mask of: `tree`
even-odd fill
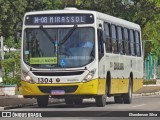
[[[1,13],[0,20],[0,35],[4,37],[4,45],[5,45],[10,49],[11,47],[18,48],[19,50],[21,42],[15,43],[15,39],[14,36],[17,29],[17,28],[21,30],[22,28],[21,24],[19,24],[20,22],[22,23],[25,12],[27,12],[37,10],[53,9],[57,9],[59,7],[60,3],[60,1],[58,0],[42,0],[44,1],[38,0],[4,0],[0,0],[0,15]],[[5,60],[3,61],[1,61],[1,63],[4,69],[4,76],[3,76],[5,85],[6,84],[17,84],[19,87],[20,83],[20,52],[10,52],[8,53],[5,54]]]
[[[3,62],[2,60],[2,65],[4,69],[4,73],[3,80],[4,84],[18,84],[16,85],[20,86],[20,79],[21,81],[20,74],[20,53],[18,52],[9,52],[5,54],[5,58]]]
[[[124,19],[129,21],[134,22],[140,25],[142,29],[142,39],[147,40],[153,40],[152,44],[151,44],[148,42],[146,42],[146,46],[150,47],[145,50],[145,51],[149,52],[152,51],[152,52],[156,50],[156,55],[159,55],[160,53],[158,45],[159,47],[160,45],[159,43],[160,39],[159,34],[160,26],[159,22],[160,22],[159,18],[160,8],[160,0],[131,0],[133,1],[131,5],[127,2],[125,2],[129,0],[80,0],[80,4],[78,5],[80,9],[87,9],[94,10],[108,14],[114,16]],[[152,49],[150,48],[154,48],[154,50]]]
[[[146,45],[145,49],[146,53],[150,53],[150,52],[154,54],[154,58],[157,60],[160,54],[160,46],[159,48],[160,44],[160,33],[159,35],[160,31],[160,21],[159,20],[155,21],[152,21],[148,22],[146,26],[145,27],[144,29],[143,27],[143,36],[142,36],[145,42],[145,40],[149,40],[152,42],[147,42]]]
[[[160,14],[159,16],[160,10],[160,0],[131,0],[134,2],[131,4],[126,1],[128,0],[4,0],[0,0],[0,15],[1,13],[0,20],[0,35],[4,37],[4,44],[9,48],[13,47],[16,48],[20,48],[20,41],[17,43],[14,42],[15,39],[14,36],[17,29],[21,30],[22,26],[20,22],[22,23],[25,12],[41,10],[48,10],[61,9],[66,6],[69,5],[74,5],[78,7],[76,8],[83,9],[93,10],[105,13],[110,15],[128,20],[136,23],[140,25],[142,29],[142,39],[147,40],[153,40],[151,45],[149,42],[146,42],[146,46],[147,46],[145,51],[154,53],[157,57],[160,53],[159,47],[160,45],[160,19],[159,21]],[[20,61],[21,60],[17,59],[14,60],[15,55],[19,54],[20,53],[13,53],[14,55],[7,55],[12,53],[9,53],[5,55],[6,59],[3,63],[2,63],[6,71],[6,78],[8,74],[7,72],[13,72],[11,68],[9,68],[11,65],[16,64],[18,70],[20,67]],[[15,75],[11,77],[15,78]],[[11,57],[6,57],[9,56]]]
[[[33,11],[38,10],[56,9],[58,9],[60,6],[62,2],[59,0],[27,0],[0,0],[0,15],[1,13],[0,20],[0,35],[4,37],[6,41],[11,35],[13,37],[15,34],[16,28],[20,21],[22,23],[25,12]],[[4,43],[5,45],[5,40]]]

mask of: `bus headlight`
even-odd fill
[[[96,69],[94,69],[88,73],[82,81],[82,82],[86,82],[90,81],[93,77],[95,73]]]
[[[28,75],[25,76],[25,81],[32,83],[35,83],[35,81],[33,81],[33,79]]]
[[[26,82],[35,83],[35,81],[33,81],[32,77],[25,72],[22,72],[24,77],[24,79]]]
[[[28,74],[26,77],[25,75],[25,80],[28,81],[32,80],[31,79],[31,78]]]

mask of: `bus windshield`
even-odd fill
[[[23,52],[23,56],[24,62],[32,67],[37,68],[69,68],[82,67],[88,64],[93,61],[95,57],[94,44],[95,44],[94,29],[91,27],[77,27],[73,32],[69,32],[74,28],[26,28],[24,33]],[[64,38],[67,36],[67,39]]]

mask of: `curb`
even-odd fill
[[[37,105],[37,103],[31,103],[33,104],[29,103],[31,104],[21,104],[13,105],[2,107],[0,107],[0,110],[5,110],[9,109],[20,108],[24,107],[29,106]]]
[[[160,84],[152,84],[148,85],[143,85],[143,87],[152,86],[160,86]]]
[[[156,93],[157,95],[159,91],[160,93],[160,84],[157,84],[153,85],[143,85],[143,87],[139,89],[139,90],[134,93],[137,94],[144,94],[142,95],[147,94],[151,94]]]
[[[147,93],[142,93],[141,92],[142,96],[146,96],[155,95],[160,95],[160,90],[159,92],[155,92]]]
[[[160,90],[159,92],[155,92],[147,93],[135,94],[133,94],[133,97],[145,96],[156,95],[160,95]]]
[[[3,111],[4,109],[4,107],[0,107],[0,111]]]
[[[6,96],[0,97],[0,99],[4,99],[11,98],[23,98],[23,95],[13,95],[9,96]]]

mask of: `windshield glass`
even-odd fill
[[[94,60],[95,53],[94,50],[94,29],[90,27],[84,28],[78,28],[77,26],[77,28],[73,30],[73,28],[29,28],[25,29],[24,36],[24,45],[23,54],[24,62],[31,66],[31,67],[40,68],[62,68],[60,67],[67,68],[72,68],[85,66]]]

